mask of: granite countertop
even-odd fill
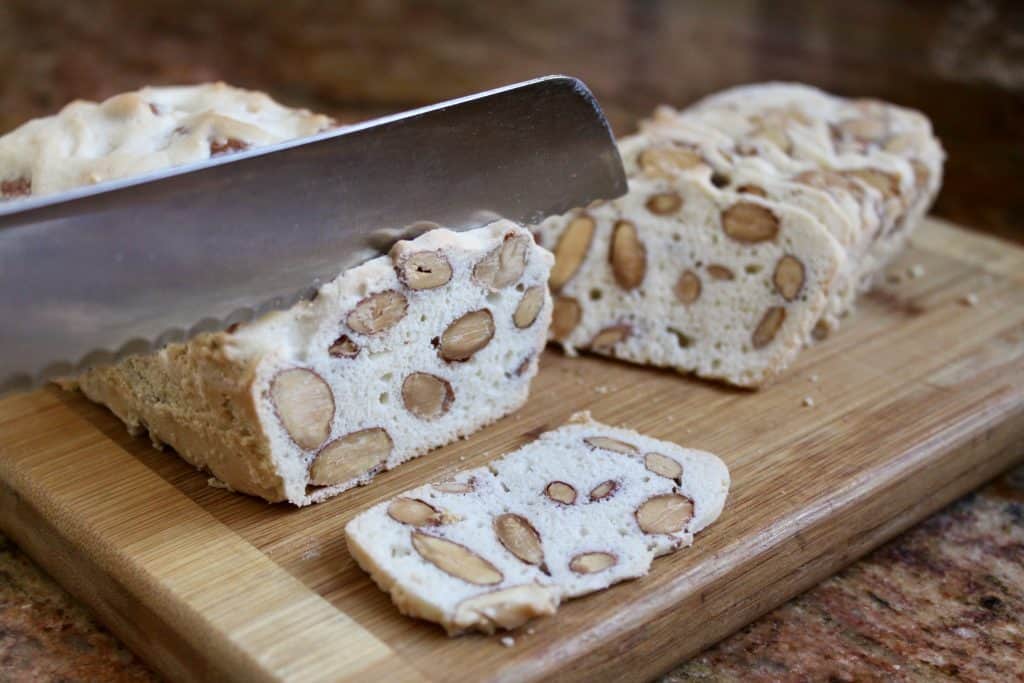
[[[33,116],[48,114],[75,97],[101,98],[142,85],[217,80],[267,90],[283,100],[349,119],[402,109],[545,73],[568,72],[583,77],[596,92],[618,132],[627,132],[659,102],[679,104],[743,80],[789,79],[810,82],[844,94],[869,94],[928,111],[949,153],[944,190],[936,206],[937,215],[1022,242],[1019,181],[1024,161],[1024,58],[1018,49],[1024,32],[1021,7],[1010,0],[826,3],[817,0],[684,3],[633,0],[491,3],[450,0],[445,3],[318,3],[305,0],[100,0],[75,4],[60,0],[4,0],[0,10],[0,131]],[[1024,680],[1024,471],[1022,466],[952,505],[808,592],[790,601],[667,675],[663,681],[716,680]],[[0,679],[15,681],[155,680],[156,676],[9,541],[0,535]]]

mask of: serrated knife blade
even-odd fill
[[[30,388],[43,381],[249,319],[273,309],[287,307],[345,269],[384,251],[395,240],[435,224],[463,231],[502,217],[524,224],[626,192],[626,182],[614,139],[597,102],[582,81],[552,75],[305,138],[59,195],[0,203],[0,393]]]

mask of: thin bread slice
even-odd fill
[[[729,487],[729,471],[716,456],[597,423],[581,413],[572,422],[481,468],[465,471],[451,479],[415,488],[359,514],[346,527],[347,546],[358,563],[391,598],[402,613],[439,623],[451,634],[472,630],[487,632],[515,628],[532,617],[553,614],[560,603],[648,573],[653,558],[692,544],[694,536],[720,516]]]

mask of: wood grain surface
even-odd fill
[[[593,358],[569,359],[549,350],[527,407],[476,435],[379,477],[374,484],[305,510],[274,506],[208,486],[206,476],[128,434],[109,413],[77,396],[50,389],[0,401],[0,525],[35,559],[96,611],[118,636],[172,680],[538,680],[556,675],[565,680],[636,678],[658,674],[814,583],[1010,465],[1024,445],[1024,250],[932,219],[923,226],[893,273],[922,265],[925,275],[883,285],[864,299],[856,316],[836,335],[805,352],[783,380],[757,393],[737,391],[666,372]],[[656,561],[649,576],[564,605],[557,614],[515,634],[515,646],[504,648],[497,637],[446,638],[437,626],[401,617],[348,556],[341,528],[357,512],[404,489],[482,463],[520,445],[583,408],[602,420],[720,454],[730,466],[734,484],[722,519],[700,535],[693,547]]]

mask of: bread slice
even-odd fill
[[[180,87],[151,87],[114,96],[102,102],[72,101],[56,115],[32,120],[0,138],[0,200],[45,195],[206,159],[217,155],[314,134],[337,125],[330,117],[282,106],[265,94],[215,83]]]
[[[840,244],[843,254],[829,292],[829,303],[819,324],[831,329],[838,326],[838,320],[852,309],[857,293],[857,265],[866,253],[874,234],[881,225],[876,211],[863,200],[863,195],[849,192],[830,192],[830,186],[822,181],[826,176],[810,166],[788,169],[788,173],[781,172],[769,160],[755,154],[738,154],[734,141],[720,131],[702,124],[666,107],[659,107],[652,118],[641,125],[642,133],[622,140],[619,147],[628,173],[650,177],[670,177],[675,174],[685,173],[703,183],[738,192],[750,194],[803,209],[816,218]],[[855,181],[838,178],[839,185],[860,192],[860,187]],[[673,158],[684,161],[685,169],[670,163]]]
[[[553,614],[561,600],[581,596],[648,573],[653,558],[692,544],[694,536],[720,516],[729,487],[729,472],[719,457],[595,422],[586,413],[574,416],[570,424],[542,435],[539,439],[483,467],[465,471],[448,480],[415,488],[359,514],[346,527],[347,546],[358,563],[392,599],[402,613],[441,624],[451,634],[474,629],[488,633],[517,627],[532,617]]]
[[[106,405],[136,433],[147,429],[156,444],[168,443],[187,461],[210,472],[230,488],[266,498],[305,506],[367,482],[378,473],[468,434],[518,408],[525,400],[545,342],[552,307],[546,284],[553,258],[535,245],[529,232],[505,220],[465,234],[439,229],[395,245],[390,254],[351,269],[320,288],[316,298],[224,333],[205,334],[185,344],[171,344],[159,352],[89,371],[73,382],[91,399]]]
[[[638,363],[669,367],[745,387],[758,387],[773,378],[795,357],[826,308],[829,289],[843,257],[839,244],[812,216],[803,210],[751,194],[719,189],[686,174],[655,178],[633,173],[627,196],[543,221],[534,232],[540,242],[556,254],[550,285],[556,297],[552,335],[571,354],[578,348]],[[630,158],[638,137],[623,142],[626,159]]]

